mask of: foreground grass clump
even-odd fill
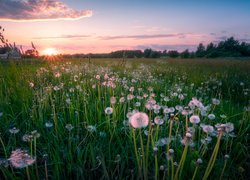
[[[120,60],[104,59],[90,61],[83,60],[38,61],[6,62],[0,63],[0,173],[1,179],[84,179],[189,179],[247,179],[249,166],[249,115],[250,107],[249,103],[250,61],[222,60],[129,60],[121,66]]]

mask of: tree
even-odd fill
[[[201,43],[200,43],[197,48],[196,53],[196,57],[204,57],[206,53],[205,48],[205,46]]]
[[[34,45],[32,41],[31,43],[32,49],[30,49],[26,50],[23,56],[23,57],[30,58],[34,58],[39,56],[39,52],[38,51]]]
[[[173,58],[177,58],[179,55],[178,51],[174,50],[170,50],[169,52],[168,50],[168,56]]]
[[[152,53],[152,49],[145,49],[143,54],[144,54],[145,59],[146,58],[150,58],[150,57]]]
[[[181,58],[189,58],[190,56],[189,50],[187,49],[185,50],[180,54]]]

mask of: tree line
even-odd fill
[[[171,50],[157,51],[150,48],[143,50],[145,51],[139,50],[123,50],[115,51],[110,53],[94,54],[80,54],[68,55],[64,55],[64,57],[85,58],[164,58],[168,57],[175,58],[206,58],[229,57],[250,57],[250,44],[245,42],[240,42],[233,37],[231,37],[223,41],[221,41],[217,44],[213,43],[212,42],[205,46],[204,44],[200,43],[197,47],[196,51],[189,51],[189,49],[187,49],[181,52],[179,52],[176,50]]]

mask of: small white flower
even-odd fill
[[[113,113],[113,108],[109,107],[108,106],[105,110],[105,114],[110,115]]]
[[[49,128],[53,127],[53,123],[49,122],[46,122],[45,125],[46,128]]]
[[[214,99],[213,97],[212,102],[214,105],[219,105],[220,104],[220,100],[215,98]]]
[[[192,115],[189,120],[191,120],[189,121],[193,124],[197,124],[201,121],[200,120],[199,116],[195,115]]]
[[[67,124],[65,127],[69,132],[74,128],[72,125],[73,124]]]
[[[9,132],[12,134],[17,134],[20,130],[15,127],[11,128],[13,129],[9,129]]]
[[[164,120],[158,116],[157,115],[154,119],[154,123],[157,125],[162,125],[164,122]]]
[[[213,114],[209,114],[208,117],[208,119],[213,120],[215,119],[215,115]]]

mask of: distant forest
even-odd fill
[[[115,51],[110,53],[96,54],[81,54],[67,55],[63,55],[64,57],[85,58],[163,58],[167,57],[176,58],[206,58],[229,57],[250,57],[250,44],[245,42],[240,42],[233,37],[230,37],[224,41],[220,41],[218,44],[210,43],[206,46],[201,43],[197,46],[197,50],[191,52],[187,49],[182,52],[178,52],[177,50],[170,50],[158,51],[151,49],[145,49],[144,51],[140,50],[123,50]]]

